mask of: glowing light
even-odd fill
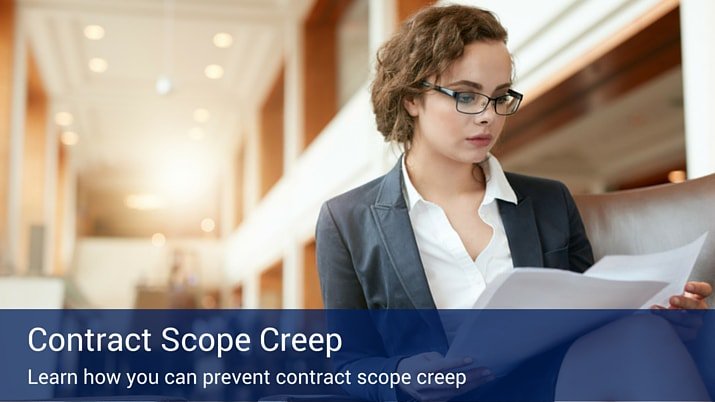
[[[668,173],[668,180],[672,183],[680,183],[686,181],[687,177],[685,171],[681,170],[675,170]]]
[[[129,194],[125,199],[125,206],[131,209],[142,210],[154,210],[161,209],[165,207],[165,203],[163,199],[157,195],[153,194]]]
[[[160,233],[154,233],[151,238],[152,244],[156,247],[160,247],[164,246],[166,242],[166,238],[164,234]]]
[[[71,131],[65,131],[61,133],[60,137],[60,141],[64,144],[68,146],[72,146],[78,143],[79,139],[79,135],[75,132]]]
[[[197,141],[198,141],[202,140],[205,136],[204,130],[199,127],[193,127],[193,128],[189,130],[189,136],[192,140]]]
[[[218,65],[214,64],[207,65],[204,71],[206,76],[210,79],[219,79],[223,77],[224,71],[222,67]]]
[[[60,126],[68,126],[72,124],[73,122],[73,115],[67,112],[59,112],[55,114],[55,123]]]
[[[213,39],[213,43],[216,47],[221,48],[227,48],[231,46],[233,42],[233,38],[230,34],[222,32],[223,33],[218,33],[214,35]]]
[[[189,204],[206,196],[206,192],[211,184],[213,179],[212,161],[210,157],[197,149],[196,145],[187,143],[184,149],[176,149],[171,153],[164,156],[155,170],[155,182],[156,188],[166,199],[171,205],[180,204]]]
[[[207,233],[208,233],[212,232],[215,228],[215,224],[214,220],[209,218],[206,218],[201,221],[201,230]]]
[[[96,73],[102,73],[106,71],[108,67],[108,64],[106,60],[101,58],[93,58],[89,60],[88,65],[90,70]]]
[[[99,40],[103,38],[105,34],[105,31],[103,27],[98,25],[87,25],[84,29],[84,33],[85,37],[91,40]]]
[[[173,88],[173,84],[170,78],[166,75],[161,74],[157,79],[155,85],[155,89],[158,94],[162,96],[169,94]]]
[[[208,110],[201,108],[197,108],[193,113],[193,118],[195,122],[200,123],[204,123],[209,120],[210,116],[210,114]]]

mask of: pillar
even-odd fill
[[[283,260],[283,308],[294,309],[304,308],[303,303],[303,289],[301,285],[303,280],[303,250],[300,244],[296,243],[290,235],[284,249]]]
[[[715,25],[712,21],[712,16],[715,16],[715,2],[698,0],[682,0],[680,5],[681,27],[683,85],[685,124],[687,172],[689,178],[697,178],[708,174],[715,173],[715,114],[713,110],[715,106],[715,101],[712,96],[715,91],[715,48],[712,44],[715,40]]]
[[[284,36],[286,47],[286,52],[284,86],[284,111],[285,115],[284,122],[284,144],[283,160],[284,173],[288,172],[296,162],[302,150],[304,141],[303,90],[303,64],[302,31],[297,21],[287,18],[285,25]]]
[[[27,95],[27,48],[23,31],[18,22],[13,25],[12,40],[7,42],[13,51],[10,55],[11,65],[11,83],[9,87],[10,104],[8,108],[10,112],[9,119],[9,134],[6,163],[7,180],[5,190],[6,203],[5,216],[5,246],[2,251],[3,265],[6,272],[17,272],[20,252],[21,213],[22,177],[22,163],[25,122],[25,114]],[[19,22],[18,10],[10,8],[10,12],[14,13],[14,21]]]
[[[12,97],[14,40],[15,3],[11,0],[0,0],[0,274],[10,272],[8,249],[8,233],[7,229],[9,183],[10,137],[10,124]]]

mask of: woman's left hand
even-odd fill
[[[691,341],[696,338],[703,323],[702,314],[676,314],[668,313],[667,310],[699,310],[708,309],[707,298],[712,295],[713,290],[711,285],[706,282],[697,282],[694,281],[686,283],[683,294],[670,297],[668,308],[658,305],[652,307],[657,311],[664,311],[663,317],[669,321],[683,341]]]
[[[699,282],[691,281],[686,284],[683,294],[670,297],[669,302],[670,304],[669,309],[708,309],[707,298],[712,295],[713,289],[709,283],[705,282]]]

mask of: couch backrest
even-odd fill
[[[705,232],[710,231],[690,279],[703,280],[715,284],[715,174],[677,184],[669,184],[633,190],[615,192],[604,194],[574,196],[593,247],[594,255],[596,260],[608,254],[636,254],[656,252],[678,247],[694,240]]]

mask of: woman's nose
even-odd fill
[[[496,115],[496,112],[493,105],[491,99],[485,109],[485,110],[478,114],[474,114],[474,120],[476,124],[483,125],[487,125],[491,123],[494,119]]]

